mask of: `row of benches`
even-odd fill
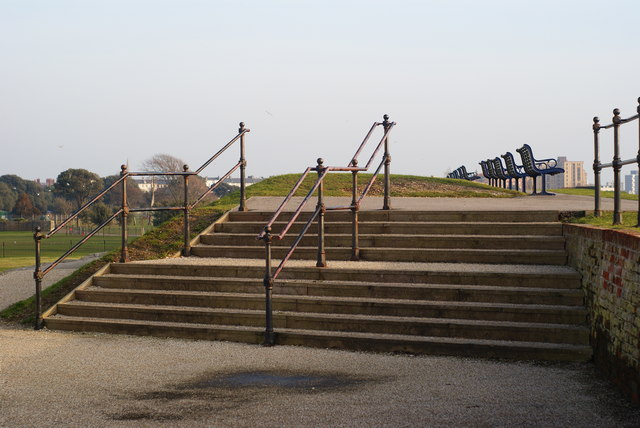
[[[506,169],[503,165],[502,160],[498,157],[480,162],[484,177],[488,179],[490,185],[499,186],[505,188],[513,189],[512,180],[515,180],[515,190],[519,190],[519,180],[522,179],[522,191],[526,193],[526,178],[531,176],[533,183],[533,194],[538,195],[536,181],[537,177],[541,177],[542,185],[541,195],[553,195],[546,191],[546,176],[564,173],[564,169],[557,167],[557,160],[552,158],[539,160],[534,158],[531,147],[526,143],[522,147],[515,150],[520,154],[522,161],[522,165],[517,165],[512,153],[508,152],[500,156],[505,160]]]
[[[482,178],[474,172],[472,173],[468,173],[465,166],[463,165],[458,168],[452,172],[448,174],[447,173],[447,178],[463,179],[472,181],[475,180]]]

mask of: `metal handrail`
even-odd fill
[[[359,260],[358,235],[358,214],[361,201],[367,195],[383,165],[385,166],[385,185],[383,210],[390,209],[389,195],[390,179],[390,157],[388,145],[388,136],[395,123],[388,120],[388,115],[384,115],[384,120],[381,124],[375,121],[349,163],[347,167],[331,166],[323,166],[324,160],[319,157],[316,167],[308,167],[303,173],[273,215],[257,238],[265,241],[265,260],[266,270],[263,282],[265,289],[266,324],[265,328],[264,345],[275,345],[275,335],[273,330],[272,311],[272,296],[273,282],[277,278],[316,218],[318,219],[318,244],[317,267],[326,267],[326,259],[324,245],[324,217],[327,210],[352,210],[352,260]],[[329,172],[339,172],[352,172],[352,203],[348,206],[326,208],[324,202],[323,193],[324,181]],[[271,245],[274,239],[281,240],[285,237],[316,189],[318,194],[318,200],[316,208],[273,273],[271,267]],[[272,227],[288,203],[311,171],[317,172],[318,176],[314,184],[300,203],[290,219],[278,234],[272,234]],[[375,129],[378,125],[383,125],[384,133],[365,167],[358,167],[358,156],[365,146]],[[385,149],[383,159],[359,198],[357,194],[357,173],[367,171],[383,144]]]
[[[127,166],[122,164],[119,178],[91,199],[65,220],[48,233],[43,234],[40,227],[36,228],[34,233],[36,266],[33,276],[36,284],[35,307],[35,330],[43,327],[41,292],[43,278],[47,274],[109,223],[121,215],[122,241],[120,262],[125,263],[129,260],[127,243],[128,239],[127,224],[127,217],[131,212],[184,211],[184,245],[182,251],[183,256],[190,256],[190,235],[189,212],[209,194],[222,184],[235,171],[240,167],[240,211],[246,211],[245,173],[246,165],[244,139],[246,133],[250,132],[241,121],[238,134],[194,172],[189,170],[187,165],[183,165],[183,171],[161,171],[133,172],[127,171]],[[50,238],[60,231],[66,225],[103,197],[110,191],[120,185],[122,186],[122,206],[104,222],[90,232],[61,256],[42,271],[41,267],[41,240]],[[183,206],[161,207],[128,208],[126,186],[127,178],[135,176],[182,176],[184,181],[184,201]],[[240,140],[240,160],[223,176],[190,204],[188,200],[188,177],[197,175],[201,172],[238,140]]]
[[[612,167],[614,174],[614,202],[613,225],[617,225],[622,224],[621,205],[620,171],[622,166],[637,163],[640,170],[640,120],[638,120],[639,134],[638,152],[636,158],[632,158],[625,160],[621,160],[620,155],[620,142],[619,131],[620,125],[631,122],[640,118],[640,98],[638,98],[637,114],[625,119],[620,117],[620,111],[617,107],[613,111],[614,116],[611,124],[605,125],[599,125],[599,117],[593,117],[593,123],[592,128],[594,135],[594,160],[593,164],[594,176],[594,216],[601,216],[600,201],[600,174],[602,169]],[[613,128],[614,155],[611,163],[600,163],[599,146],[599,131],[602,129],[608,129]],[[635,227],[640,227],[640,197],[638,203],[637,223]]]

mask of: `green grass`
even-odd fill
[[[638,216],[636,212],[622,212],[622,220],[624,222],[620,225],[613,225],[613,212],[602,212],[602,216],[598,217],[591,215],[580,217],[575,217],[568,219],[568,223],[583,224],[587,224],[599,227],[611,229],[620,229],[625,230],[640,231],[640,228],[636,227],[638,221]]]
[[[2,231],[0,235],[0,272],[10,269],[35,265],[35,246],[32,232],[8,232]],[[47,239],[41,241],[41,254],[43,262],[52,262],[83,238],[81,235],[67,235],[62,232]],[[122,239],[117,235],[104,235],[98,234],[89,240],[68,258],[77,259],[91,254],[109,251],[119,247]]]
[[[399,197],[413,196],[448,197],[513,197],[522,195],[522,193],[488,186],[463,180],[402,175],[392,175],[392,196]],[[181,214],[133,241],[129,246],[129,253],[131,260],[147,260],[167,257],[181,249],[183,240],[182,214]],[[120,253],[116,250],[82,268],[43,291],[43,308],[49,308],[107,263],[117,261]],[[191,213],[191,237],[196,236],[227,211],[239,204],[239,191],[235,191],[208,205],[194,209]],[[269,178],[247,188],[247,197],[258,196],[286,196],[301,174],[288,174]],[[0,318],[25,323],[33,323],[33,297],[13,305],[0,312]],[[325,195],[330,196],[351,196],[351,174],[330,174],[325,180]],[[316,174],[312,172],[295,195],[306,195],[315,180]],[[381,175],[368,195],[377,196],[382,195]],[[361,192],[371,175],[359,173],[359,188]],[[69,243],[62,239],[56,257],[66,251]],[[31,243],[31,251],[33,251],[33,241],[30,233],[26,232]],[[87,254],[98,252],[94,250],[85,250]],[[53,244],[50,251],[55,252]],[[98,247],[101,241],[98,237]]]
[[[486,185],[469,181],[443,178],[406,175],[391,175],[391,197],[514,197],[524,195],[514,190],[501,189]],[[292,188],[302,174],[287,174],[268,178],[247,188],[247,196],[285,196]],[[352,188],[352,173],[330,173],[324,180],[324,190],[326,196],[351,196]],[[311,172],[296,193],[295,196],[305,196],[317,178],[317,173]],[[367,196],[379,196],[383,195],[382,175],[379,175]],[[363,191],[365,186],[371,178],[372,174],[358,174],[359,193]]]
[[[595,193],[595,189],[577,188],[564,188],[560,189],[556,189],[552,190],[553,192],[572,195],[587,196],[594,197]],[[638,195],[630,194],[625,192],[621,192],[621,199],[632,200],[638,200]],[[601,191],[599,195],[603,198],[614,198],[614,191]]]

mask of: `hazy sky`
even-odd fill
[[[330,165],[345,165],[371,124],[387,113],[398,123],[391,138],[392,172],[440,176],[464,163],[473,171],[479,161],[529,143],[538,158],[566,156],[571,160],[585,160],[591,182],[593,153],[591,119],[596,114],[609,124],[613,107],[619,107],[625,117],[635,114],[640,88],[640,48],[637,32],[640,10],[639,1],[477,1],[312,1],[76,0],[0,0],[0,174],[14,173],[29,179],[53,177],[66,168],[86,168],[103,176],[118,173],[120,164],[128,161],[133,170],[154,153],[168,153],[185,160],[195,169],[236,133],[239,120],[253,130],[247,138],[248,174],[261,176],[301,171],[322,155]],[[623,129],[622,158],[635,157],[638,147],[636,124]],[[220,166],[211,166],[204,172],[211,177],[223,173],[239,157],[236,149]],[[603,159],[608,162],[612,155],[611,131],[603,131]]]

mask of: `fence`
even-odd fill
[[[638,98],[637,114],[626,119],[620,117],[620,111],[617,107],[613,111],[614,116],[611,124],[605,125],[599,125],[599,117],[594,117],[592,127],[594,135],[594,161],[593,165],[595,188],[595,199],[594,216],[601,216],[600,202],[601,170],[605,168],[612,168],[614,175],[614,202],[613,225],[617,225],[622,224],[621,207],[621,190],[620,173],[622,166],[633,164],[637,164],[640,170],[640,119],[640,98]],[[638,152],[637,157],[621,161],[620,154],[620,129],[621,125],[635,121],[638,120],[639,132]],[[613,127],[613,143],[614,153],[612,162],[604,164],[600,162],[599,148],[599,134],[601,129],[608,129]],[[640,227],[640,197],[638,203],[638,214],[636,227]]]

